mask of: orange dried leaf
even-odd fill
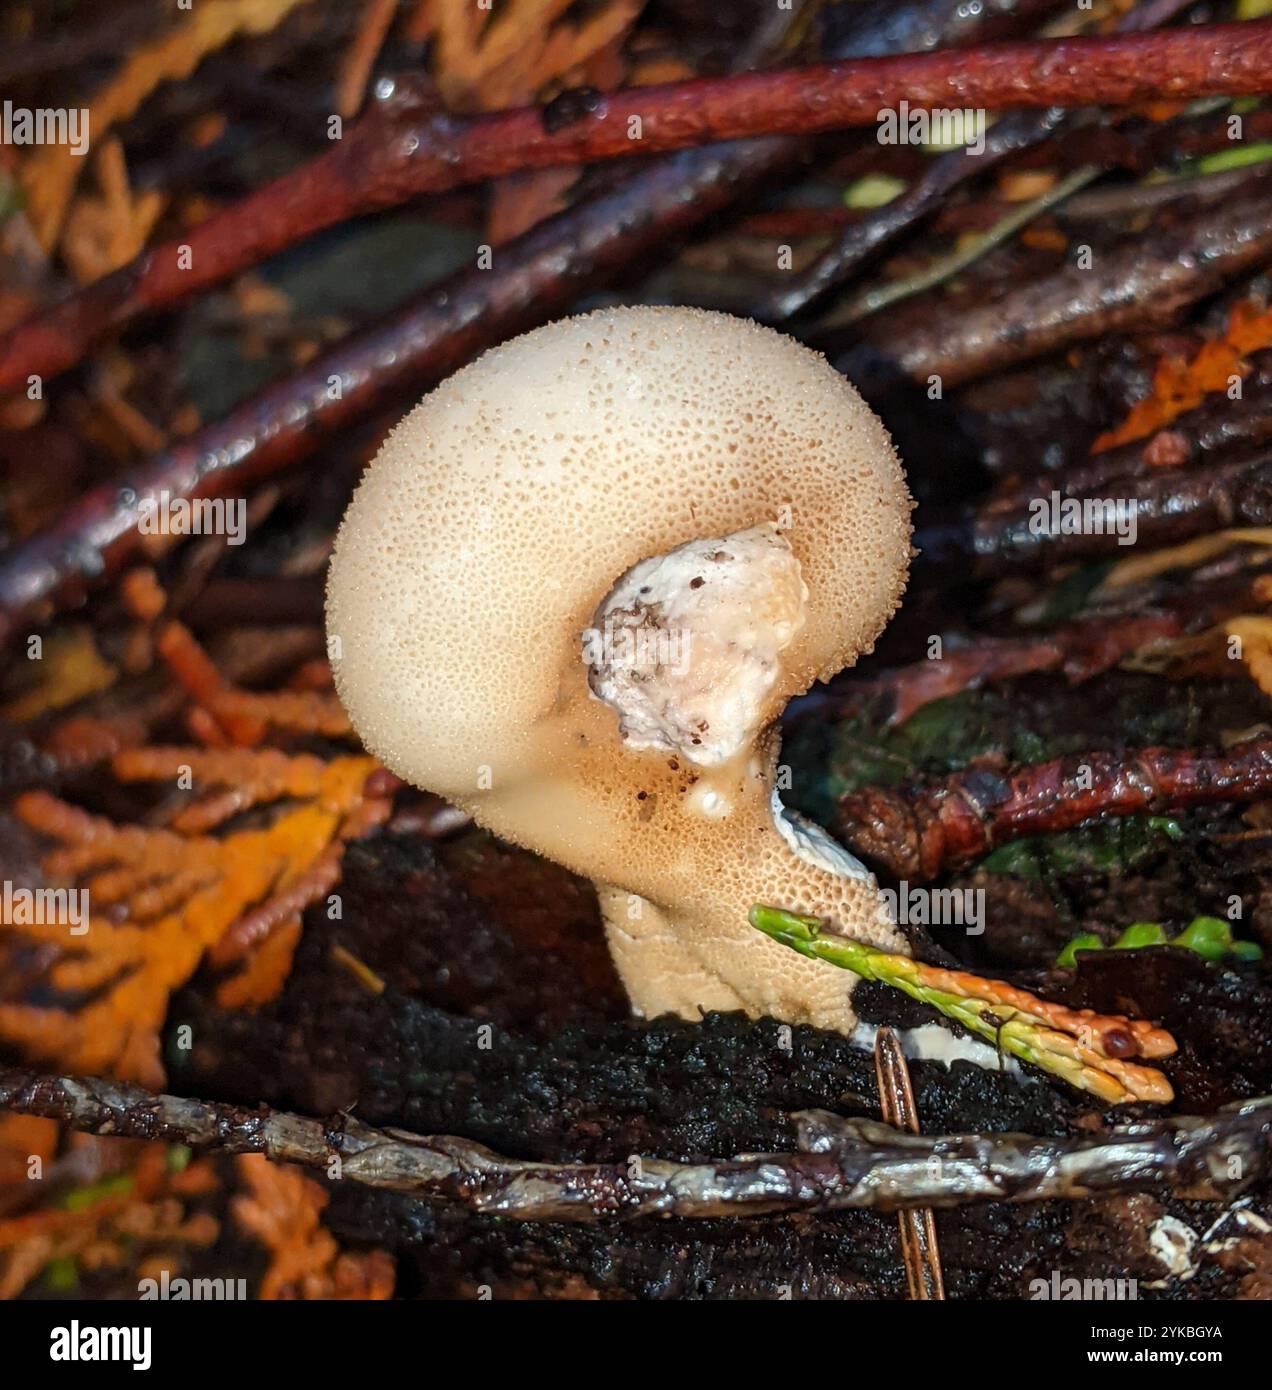
[[[167,597],[154,570],[147,566],[139,566],[125,574],[120,583],[120,595],[130,614],[142,622],[153,623],[162,614],[167,602]]]
[[[1265,695],[1272,697],[1272,618],[1253,615],[1242,615],[1227,620],[1222,626],[1227,639],[1237,641],[1240,657],[1252,678]]]
[[[1192,359],[1164,358],[1157,364],[1151,394],[1134,406],[1120,426],[1097,437],[1091,451],[1097,453],[1126,442],[1147,437],[1197,405],[1209,393],[1228,390],[1233,379],[1245,376],[1249,369],[1247,359],[1253,353],[1272,345],[1272,308],[1263,309],[1246,299],[1233,306],[1223,337],[1205,342]]]
[[[165,624],[156,638],[156,650],[201,712],[234,743],[246,746],[258,745],[270,728],[335,737],[347,736],[352,730],[342,706],[333,694],[318,690],[281,691],[266,693],[243,691],[225,680],[190,631],[177,621]],[[214,737],[208,741],[224,742]]]
[[[267,1247],[271,1261],[257,1294],[262,1300],[293,1299],[388,1299],[392,1294],[396,1276],[391,1258],[381,1250],[362,1254],[342,1253],[335,1239],[321,1224],[321,1214],[330,1199],[323,1186],[292,1166],[272,1163],[261,1154],[241,1155],[235,1162],[247,1194],[234,1198],[230,1206],[238,1224]]]
[[[38,1160],[38,1169],[41,1175],[52,1161],[58,1143],[58,1127],[55,1121],[27,1115],[7,1114],[0,1116],[0,1188],[13,1186],[31,1180],[36,1169],[33,1160]]]
[[[240,973],[222,982],[216,992],[217,1003],[222,1007],[232,1009],[252,1008],[265,1004],[278,995],[287,979],[302,930],[301,917],[296,915],[276,926],[257,946],[246,966]]]
[[[545,85],[567,76],[627,32],[642,7],[643,0],[614,0],[595,8],[578,23],[569,17],[574,0],[513,0],[494,15],[467,0],[438,0],[432,12],[435,29],[435,77],[445,105],[460,111],[495,110],[530,102]]]
[[[188,12],[189,17],[152,41],[134,50],[117,72],[94,96],[88,110],[88,129],[94,142],[100,142],[108,131],[133,115],[149,95],[165,82],[187,78],[207,55],[218,50],[240,35],[268,33],[306,0],[202,0]],[[44,250],[52,251],[60,234],[71,194],[84,162],[69,143],[41,145],[24,163],[19,175],[27,197],[27,213]]]
[[[63,1007],[0,1004],[0,1038],[66,1070],[112,1074],[156,1088],[163,1084],[158,1039],[170,996],[239,923],[247,923],[241,956],[269,930],[253,932],[253,922],[270,925],[296,915],[337,881],[342,840],[359,821],[366,782],[376,763],[363,755],[325,761],[311,756],[289,757],[277,750],[130,749],[115,760],[121,779],[174,778],[179,767],[190,768],[197,784],[247,786],[253,804],[284,802],[271,824],[215,837],[144,826],[120,826],[38,791],[19,797],[13,810],[24,823],[62,843],[45,856],[45,872],[86,889],[91,907],[86,932],[72,934],[69,923],[44,921],[14,928],[29,938],[58,946],[58,954],[48,969],[48,984],[69,998]],[[258,1004],[268,983],[280,988],[291,956],[278,943],[242,989]],[[104,919],[102,906],[127,909],[123,922]],[[74,995],[89,994],[77,1009]]]
[[[220,1231],[210,1212],[189,1210],[190,1200],[217,1190],[215,1171],[209,1160],[196,1160],[179,1173],[169,1169],[167,1145],[150,1143],[133,1147],[134,1156],[128,1169],[92,1200],[72,1206],[47,1204],[0,1223],[0,1299],[16,1298],[53,1260],[72,1261],[83,1272],[113,1267],[141,1273],[149,1267],[180,1271],[189,1251],[212,1246]],[[52,1186],[40,1192],[53,1196]]]

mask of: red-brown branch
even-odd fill
[[[880,701],[890,727],[899,727],[927,704],[958,693],[1036,673],[1058,671],[1074,686],[1105,672],[1145,645],[1210,627],[1228,617],[1262,606],[1262,574],[1244,572],[1207,583],[1197,583],[1146,610],[1140,600],[1129,611],[1101,609],[1098,616],[1085,617],[1021,636],[997,637],[946,638],[942,657],[917,660],[865,678],[855,671],[838,680],[827,690],[806,695],[782,716],[787,730],[810,718],[852,719],[868,703]]]
[[[985,638],[948,650],[939,658],[918,661],[885,673],[875,679],[848,685],[842,698],[841,712],[856,707],[873,695],[886,694],[893,702],[888,724],[895,727],[904,723],[917,711],[933,701],[968,690],[1038,672],[1062,670],[1070,683],[1075,685],[1111,668],[1127,655],[1151,641],[1177,636],[1183,623],[1178,613],[1163,611],[1065,625],[1050,632],[1015,638]]]
[[[47,378],[75,363],[99,336],[160,305],[172,304],[333,223],[418,196],[525,170],[678,150],[701,144],[762,135],[807,134],[872,124],[883,109],[959,108],[998,109],[1121,104],[1216,95],[1256,95],[1272,91],[1272,20],[1197,29],[1000,44],[969,49],[862,59],[618,91],[598,98],[590,110],[558,127],[547,109],[535,107],[470,118],[449,117],[406,85],[332,150],[220,213],[180,239],[190,252],[179,257],[177,241],[155,247],[132,264],[20,327],[0,350],[0,393],[16,390],[33,374]]]
[[[52,527],[27,541],[0,565],[0,646],[24,623],[82,596],[85,588],[117,569],[136,549],[142,502],[167,491],[173,499],[243,495],[261,480],[304,457],[335,430],[358,423],[444,377],[482,350],[567,309],[580,295],[604,282],[640,256],[666,249],[679,234],[792,161],[803,142],[777,137],[715,146],[659,160],[612,192],[562,213],[500,249],[493,269],[464,271],[408,304],[382,323],[350,336],[296,374],[257,393],[222,419],[209,424],[159,455],[126,486],[107,484],[84,495]]]
[[[967,865],[1005,842],[1065,830],[1097,817],[1172,812],[1199,805],[1254,801],[1272,795],[1272,737],[1239,743],[1222,754],[1207,755],[1194,750],[1156,747],[1123,754],[1099,751],[1026,766],[1006,774],[983,768],[969,769],[936,782],[898,789],[870,788],[841,797],[836,827],[837,835],[867,860],[910,882],[928,881],[946,871]]]

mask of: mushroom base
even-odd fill
[[[857,1019],[850,1000],[856,977],[827,963],[808,959],[778,944],[751,926],[747,914],[757,902],[824,917],[836,931],[889,951],[909,952],[873,877],[844,851],[829,852],[829,838],[783,812],[774,792],[779,734],[770,729],[753,749],[717,769],[699,770],[658,752],[614,754],[613,711],[582,690],[540,725],[533,775],[465,802],[477,820],[494,833],[545,855],[597,885],[612,957],[635,1011],[646,1018],[669,1012],[694,1021],[710,1010],[733,1010],[852,1033]]]
[[[757,900],[824,916],[859,938],[889,950],[908,951],[907,945],[887,915],[876,885],[871,878],[827,883],[822,891],[810,890],[809,877],[821,878],[825,871],[798,859],[787,877],[787,890],[755,884],[752,898],[745,890],[734,900],[678,904],[674,911],[617,886],[596,885],[611,957],[636,1015],[647,1019],[670,1013],[695,1022],[706,1013],[742,1010],[752,1017],[772,1017],[790,1023],[805,1023],[851,1035],[859,1022],[851,1001],[856,978],[840,969],[795,955],[749,926],[749,907]],[[774,830],[783,852],[792,853]]]

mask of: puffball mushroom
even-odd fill
[[[613,959],[638,1014],[737,1010],[850,1031],[852,977],[779,946],[747,923],[754,902],[826,917],[840,932],[892,951],[907,950],[870,873],[819,828],[783,809],[777,794],[778,716],[788,700],[866,653],[898,604],[909,566],[911,501],[888,433],[852,387],[818,355],[780,333],[717,312],[647,307],[608,309],[538,328],[489,352],[435,389],[391,434],[359,484],[335,542],[326,608],[337,690],[365,745],[396,774],[457,804],[495,834],[550,858],[596,883]]]

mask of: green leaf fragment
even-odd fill
[[[1114,943],[1114,949],[1135,949],[1143,947],[1166,944],[1167,938],[1165,930],[1159,923],[1137,922],[1127,927]]]
[[[1272,158],[1272,142],[1257,142],[1249,145],[1239,144],[1230,149],[1217,152],[1200,158],[1196,161],[1195,168],[1198,174],[1209,174],[1246,167],[1265,162]]]
[[[1085,933],[1074,936],[1066,945],[1057,958],[1056,964],[1070,969],[1076,967],[1076,952],[1081,951],[1103,949],[1103,944],[1099,937],[1093,933]]]
[[[844,206],[855,209],[870,209],[886,205],[906,189],[907,185],[905,181],[894,176],[882,173],[870,173],[848,185],[843,194]]]
[[[165,1155],[165,1167],[169,1173],[179,1173],[185,1170],[193,1158],[193,1151],[188,1145],[180,1144],[169,1145]]]
[[[1194,918],[1187,928],[1175,939],[1173,944],[1189,949],[1213,962],[1221,960],[1232,945],[1231,925],[1225,920],[1209,916],[1199,916]]]
[[[1185,834],[1178,822],[1170,817],[1130,815],[1006,843],[980,861],[978,868],[984,871],[1026,878],[1041,878],[1049,874],[1086,871],[1113,872],[1134,868],[1164,848],[1164,840],[1180,840]]]
[[[75,1189],[67,1193],[60,1199],[59,1206],[66,1211],[76,1212],[85,1210],[97,1202],[105,1198],[129,1193],[133,1187],[133,1180],[130,1174],[121,1174],[91,1185]]]
[[[79,1284],[79,1271],[74,1259],[68,1256],[54,1258],[42,1270],[42,1282],[47,1291],[53,1293],[67,1293],[75,1291]]]

